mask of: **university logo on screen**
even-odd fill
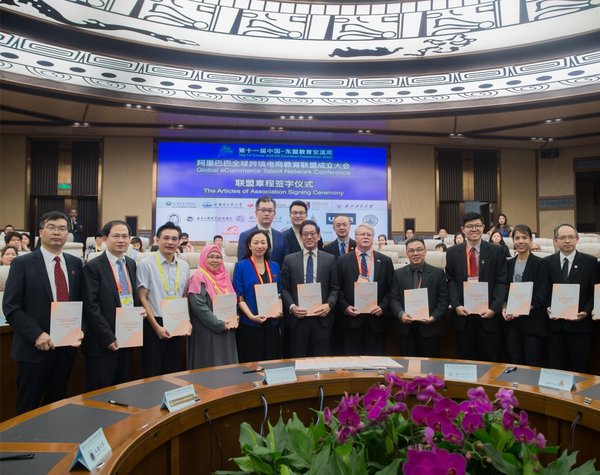
[[[326,223],[332,225],[334,220],[337,216],[346,216],[349,218],[351,225],[355,225],[357,221],[356,214],[350,213],[326,213]]]

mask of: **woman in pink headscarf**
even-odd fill
[[[215,245],[209,245],[202,250],[199,261],[199,267],[190,280],[188,294],[190,313],[193,329],[192,334],[188,341],[188,369],[192,369],[229,364],[238,363],[235,335],[234,329],[238,327],[238,318],[234,309],[232,317],[226,320],[221,319],[213,313],[213,301],[221,295],[228,294],[236,295],[230,277],[225,268],[220,248]]]

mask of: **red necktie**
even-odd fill
[[[478,275],[478,263],[475,248],[472,247],[469,252],[469,261],[470,273],[469,277],[477,277]]]
[[[69,293],[67,283],[64,272],[61,267],[61,260],[59,256],[54,257],[55,264],[54,269],[54,275],[56,290],[57,301],[69,301]]]

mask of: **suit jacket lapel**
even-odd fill
[[[43,256],[42,252],[40,250],[36,250],[37,254],[35,255],[36,263],[36,269],[39,275],[40,280],[48,297],[50,301],[53,301],[54,299],[51,286],[50,281]]]
[[[488,246],[489,245],[484,244],[484,241],[481,241],[480,247],[479,266],[479,277],[480,281],[481,279],[484,274],[484,269],[486,268],[486,264],[488,261],[490,254],[490,250]]]
[[[575,256],[568,277],[568,282],[571,283],[576,275],[577,274],[580,262],[580,255],[576,250],[575,252]]]

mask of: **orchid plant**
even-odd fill
[[[518,409],[518,402],[511,389],[500,388],[492,402],[482,387],[469,388],[466,401],[457,402],[441,394],[445,385],[443,380],[433,375],[404,380],[392,372],[385,376],[386,384],[374,385],[362,396],[345,394],[337,407],[319,412],[317,422],[306,427],[295,414],[285,424],[281,418],[274,427],[269,423],[269,433],[264,437],[256,433],[247,422],[241,425],[240,445],[244,456],[233,459],[241,471],[220,471],[221,475],[245,473],[265,474],[364,475],[370,474],[387,475],[402,473],[406,475],[517,474],[581,475],[596,474],[594,459],[574,469],[576,453],[569,455],[565,452],[545,467],[538,456],[544,453],[557,454],[557,448],[547,446],[543,435],[530,426],[526,412]]]

